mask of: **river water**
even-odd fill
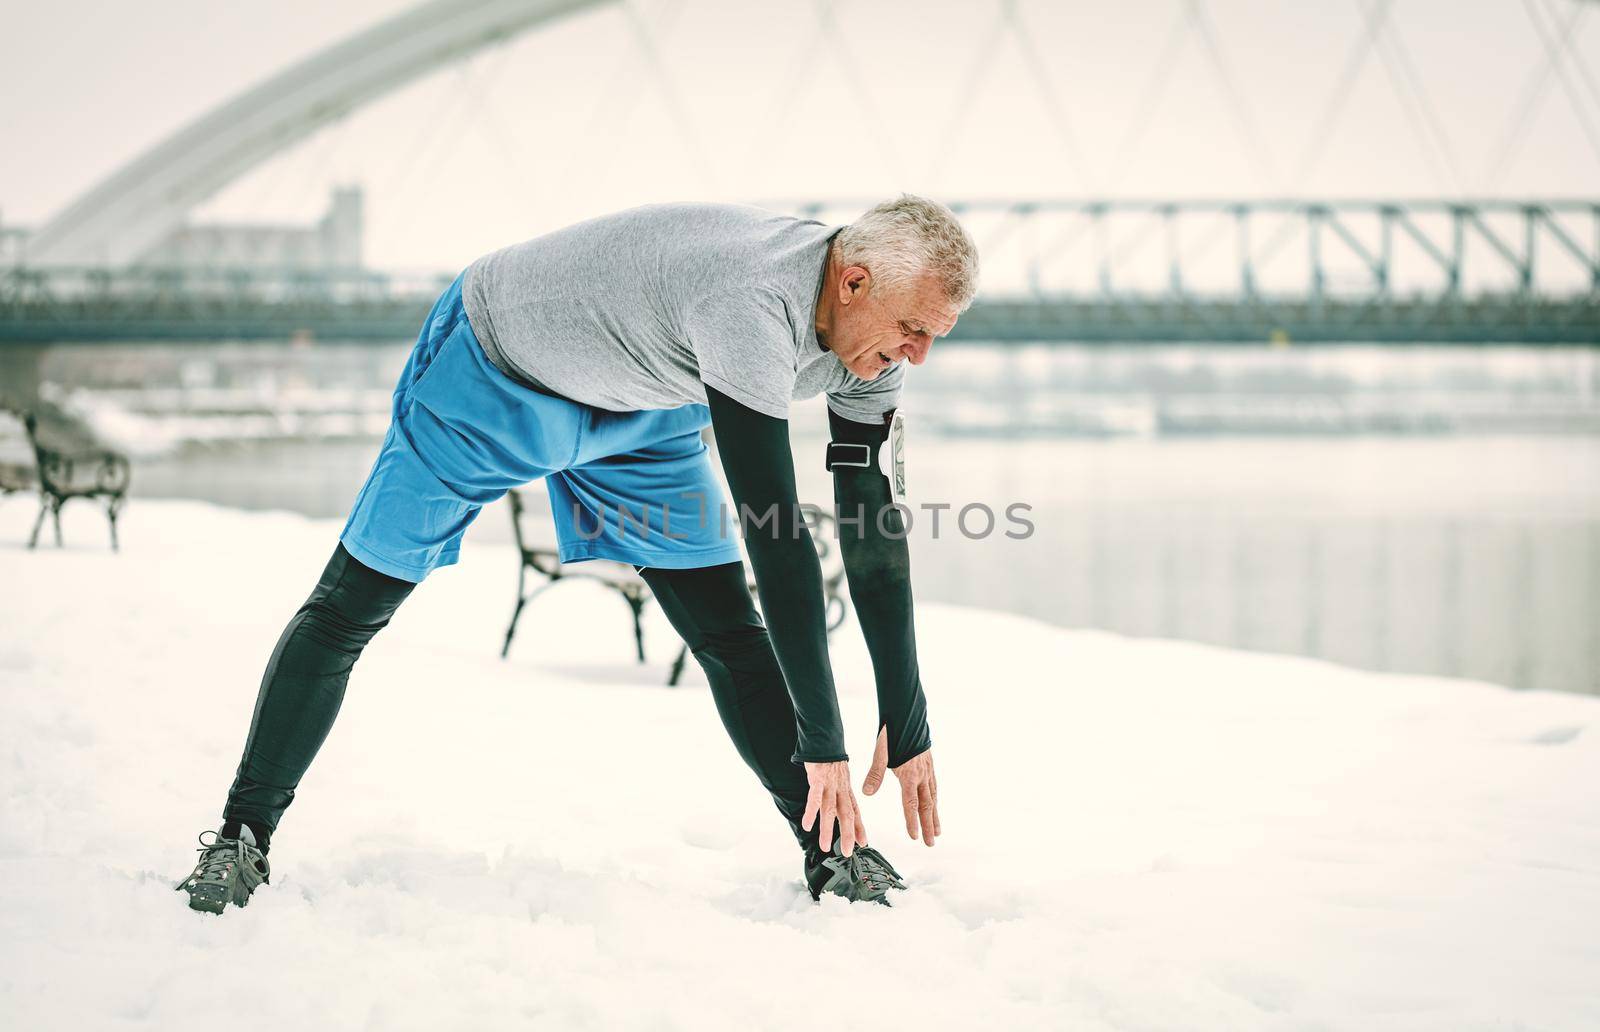
[[[943,345],[908,381],[913,557],[920,598],[1008,610],[1053,623],[1318,657],[1370,669],[1475,678],[1522,688],[1600,693],[1600,350],[1485,348],[998,347]],[[135,454],[134,497],[179,497],[325,517],[342,516],[371,464],[406,347],[325,344],[127,345],[10,349],[0,354],[0,371],[13,398],[40,392]],[[827,507],[832,491],[821,462],[826,416],[816,401],[796,405],[791,421],[802,497]],[[488,508],[469,533],[477,540],[511,540],[504,504]],[[1026,506],[1027,537],[1008,537],[1007,506]],[[19,447],[14,430],[0,433],[0,449]],[[985,509],[1000,517],[986,535]]]

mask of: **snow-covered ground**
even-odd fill
[[[869,831],[913,885],[890,909],[808,900],[791,839],[724,737],[697,669],[677,691],[660,687],[677,642],[658,612],[649,613],[650,664],[635,665],[625,604],[593,584],[564,584],[532,604],[509,663],[497,658],[516,578],[509,547],[468,543],[465,563],[425,583],[357,667],[340,721],[273,844],[273,883],[219,919],[190,912],[172,886],[191,867],[193,835],[216,822],[270,646],[331,552],[338,524],[175,503],[136,502],[126,515],[121,556],[107,550],[103,518],[81,502],[66,509],[67,549],[23,550],[33,499],[15,496],[0,503],[0,1022],[7,1029],[643,1028],[1568,1030],[1600,1029],[1600,700],[1425,678],[1371,675],[1312,661],[1050,628],[1024,619],[929,604],[919,615],[946,834],[934,850],[906,840],[892,791],[866,802]],[[836,669],[861,775],[874,714],[866,653],[850,625],[835,637]]]

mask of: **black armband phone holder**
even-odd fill
[[[827,445],[825,459],[826,469],[831,472],[839,468],[876,469],[889,479],[893,500],[897,503],[904,503],[906,482],[905,467],[905,416],[896,408],[889,420],[887,438],[879,444],[853,442],[831,441]]]

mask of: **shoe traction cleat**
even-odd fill
[[[903,890],[907,887],[899,873],[877,850],[866,846],[857,846],[850,857],[833,854],[810,853],[806,866],[806,882],[813,899],[819,900],[823,893],[838,895],[852,901],[868,901],[889,905],[888,893],[891,888]]]
[[[189,892],[189,908],[201,912],[221,914],[229,902],[240,907],[246,906],[255,888],[269,881],[270,866],[263,851],[255,846],[255,837],[246,825],[240,828],[238,837],[228,837],[217,831],[206,830],[199,835],[200,858],[191,874],[176,886],[176,890]],[[206,833],[215,836],[208,844],[205,838]]]

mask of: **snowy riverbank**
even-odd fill
[[[1315,662],[1053,628],[986,612],[925,605],[919,626],[948,834],[933,851],[905,839],[892,791],[866,803],[871,836],[913,883],[893,910],[809,902],[789,837],[726,741],[696,669],[678,691],[659,687],[678,643],[657,611],[647,624],[650,664],[634,665],[626,605],[592,584],[561,585],[531,605],[509,663],[496,658],[516,581],[512,550],[469,542],[463,566],[436,574],[407,605],[357,668],[341,720],[273,844],[274,883],[220,920],[191,913],[170,886],[190,868],[193,834],[215,823],[270,646],[331,552],[338,524],[179,503],[136,502],[125,517],[122,555],[108,552],[103,518],[82,502],[65,510],[68,549],[23,550],[35,503],[18,495],[0,501],[0,1018],[6,1028],[706,1028],[1439,1029],[1595,1029],[1600,1010],[1600,700],[1441,680],[1373,675]],[[866,654],[850,624],[835,637],[836,668],[860,778],[874,714]]]

